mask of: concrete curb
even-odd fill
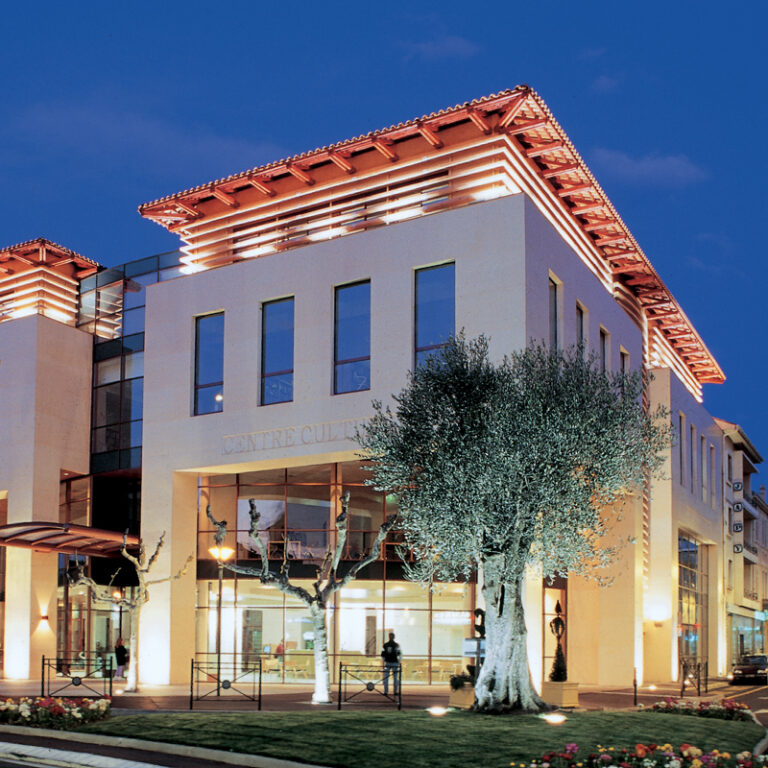
[[[4,742],[0,742],[0,759],[8,759],[13,761],[32,762],[36,765],[43,765],[56,768],[158,768],[154,764],[80,752],[75,752],[41,746]],[[75,754],[78,758],[77,762],[72,762],[72,758]]]
[[[328,768],[317,764],[302,763],[259,755],[249,755],[199,747],[150,741],[124,737],[113,738],[94,734],[53,730],[11,725],[0,725],[0,733],[18,734],[41,738],[111,747],[140,750],[183,757],[188,757],[250,768]],[[146,766],[146,763],[133,763],[137,766]],[[61,764],[57,765],[81,765],[81,764]]]

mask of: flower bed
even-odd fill
[[[103,719],[109,716],[111,708],[110,698],[97,699],[40,697],[24,697],[17,700],[11,699],[0,699],[0,723],[59,729],[67,729],[86,723]]]
[[[510,763],[514,768],[761,768],[768,763],[768,756],[755,756],[749,751],[744,751],[734,756],[728,753],[716,750],[706,753],[692,745],[684,743],[677,750],[670,744],[659,745],[653,744],[636,744],[634,750],[598,747],[598,751],[580,756],[578,745],[573,743],[565,745],[564,751],[546,753],[538,760],[527,763]]]
[[[645,712],[660,712],[668,714],[675,714],[692,715],[726,720],[749,721],[753,719],[751,711],[745,704],[728,699],[723,699],[718,702],[708,702],[704,701],[697,703],[693,701],[670,698],[664,698],[663,700],[655,703],[649,707],[640,707]]]

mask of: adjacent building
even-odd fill
[[[764,647],[761,595],[768,598],[766,500],[749,489],[759,456],[739,427],[712,418],[703,406],[702,385],[725,380],[716,361],[541,98],[528,87],[520,87],[181,192],[141,206],[141,214],[180,236],[180,250],[108,269],[44,239],[0,249],[0,547],[5,553],[4,676],[32,678],[43,654],[104,658],[130,621],[114,604],[92,604],[84,587],[71,588],[66,573],[85,563],[97,581],[108,582],[124,532],[150,547],[166,533],[153,577],[174,576],[191,553],[197,565],[184,576],[153,587],[140,627],[141,678],[151,684],[187,683],[190,659],[220,653],[263,658],[267,680],[304,681],[313,676],[311,621],[302,605],[251,578],[226,573],[220,588],[207,506],[229,525],[229,546],[240,563],[255,562],[248,545],[250,498],[261,511],[260,536],[274,562],[288,561],[298,583],[310,584],[333,535],[342,493],[352,493],[346,566],[361,558],[398,499],[365,487],[353,435],[376,399],[386,400],[405,385],[408,372],[461,328],[469,337],[486,334],[495,359],[536,339],[593,349],[605,370],[653,372],[649,405],[666,404],[681,438],[667,455],[667,473],[626,507],[614,535],[628,541],[606,587],[577,578],[547,582],[529,573],[526,604],[532,671],[537,682],[548,673],[555,646],[547,628],[558,601],[565,610],[570,677],[588,684],[677,679],[682,660],[708,664],[710,674],[723,674],[735,653]],[[470,634],[480,594],[473,583],[446,584],[430,594],[404,579],[395,536],[381,548],[379,559],[334,599],[329,628],[332,661],[376,656],[387,633],[394,630],[405,652],[405,681],[443,682],[462,666],[462,639]],[[112,582],[118,595],[133,588],[126,570]]]

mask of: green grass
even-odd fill
[[[83,731],[251,753],[328,766],[367,768],[394,766],[406,768],[471,768],[507,768],[511,762],[528,761],[551,749],[562,749],[566,743],[576,742],[584,754],[597,746],[632,747],[637,743],[690,743],[706,751],[716,748],[733,753],[753,747],[764,735],[763,729],[751,722],[734,722],[688,716],[629,712],[587,712],[570,714],[566,723],[555,727],[532,715],[484,716],[455,711],[437,719],[422,711],[386,712],[355,712],[167,713],[118,716],[82,727]]]

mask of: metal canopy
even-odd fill
[[[124,539],[128,549],[136,549],[139,545],[139,536],[127,535],[117,532],[75,524],[36,521],[9,524],[0,526],[0,546],[17,547],[31,549],[41,552],[54,552],[107,557],[117,556],[122,548]]]

